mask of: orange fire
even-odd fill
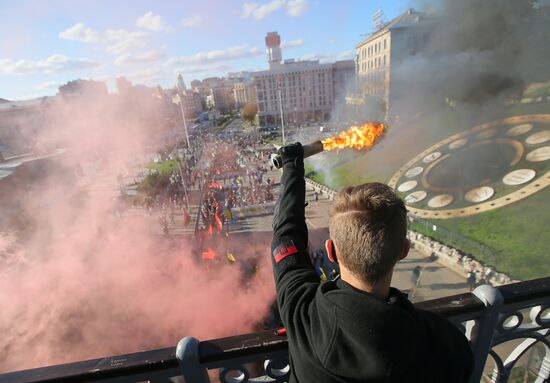
[[[377,122],[370,122],[360,126],[353,126],[346,131],[342,132],[338,135],[321,141],[325,151],[348,148],[355,149],[365,149],[373,146],[377,138],[381,136],[385,128],[385,124]]]

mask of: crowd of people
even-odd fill
[[[236,221],[236,215],[234,209],[273,202],[275,198],[273,191],[274,180],[266,176],[268,170],[269,150],[256,148],[256,144],[243,140],[227,142],[205,135],[193,138],[190,147],[182,143],[181,147],[169,145],[155,153],[153,160],[158,166],[152,166],[147,177],[142,183],[148,184],[142,200],[143,206],[149,214],[157,216],[163,232],[169,234],[171,225],[176,225],[180,215],[185,228],[191,221],[189,195],[193,192],[200,192],[200,201],[197,230],[215,230],[222,231],[223,227]],[[169,172],[160,169],[165,163],[169,164]]]
[[[171,225],[181,225],[185,228],[189,226],[191,219],[189,201],[189,195],[192,190],[199,188],[202,182],[203,175],[199,168],[199,160],[202,156],[203,142],[198,139],[191,142],[190,147],[180,148],[176,145],[168,145],[154,154],[152,162],[160,167],[164,164],[169,164],[169,171],[161,170],[153,166],[148,170],[149,174],[141,183],[141,185],[148,184],[148,188],[146,188],[141,200],[143,206],[148,213],[156,217],[163,232],[169,234]]]
[[[206,230],[211,231],[215,229],[220,232],[228,224],[234,224],[237,218],[234,209],[253,205],[262,204],[274,201],[273,187],[274,179],[266,178],[267,168],[260,163],[266,157],[259,152],[243,149],[235,145],[222,144],[211,146],[212,159],[209,163],[205,172],[207,181],[204,188],[201,209],[201,217]]]

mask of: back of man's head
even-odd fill
[[[407,225],[406,220],[406,211],[403,201],[386,185],[379,183],[369,183],[357,186],[345,188],[336,195],[330,216],[329,226],[330,236],[338,251],[337,255],[338,261],[357,277],[369,284],[374,284],[391,270],[404,251]]]

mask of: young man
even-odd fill
[[[329,223],[330,239],[325,242],[329,258],[340,265],[341,278],[321,284],[307,254],[308,232],[305,220],[305,188],[302,145],[298,143],[280,149],[283,165],[280,194],[273,218],[272,256],[280,314],[288,337],[291,372],[290,382],[423,382],[466,382],[473,368],[473,357],[467,340],[456,327],[445,319],[431,313],[415,309],[403,294],[390,287],[394,264],[407,255],[410,246],[406,237],[406,211],[403,203],[386,184],[372,183],[344,189],[336,196]]]

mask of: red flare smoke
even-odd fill
[[[202,258],[206,260],[212,260],[215,258],[217,254],[209,247],[207,251],[202,253]]]

